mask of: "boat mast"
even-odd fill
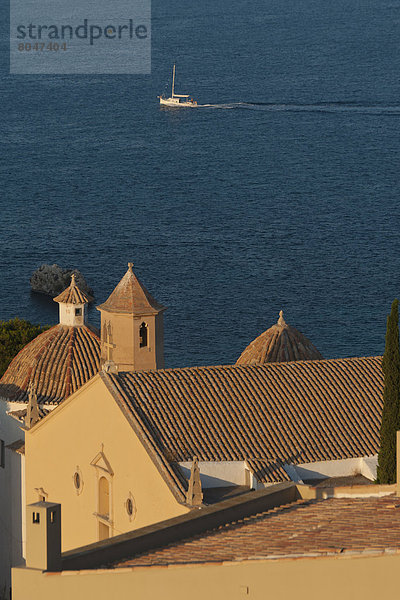
[[[175,96],[174,95],[174,88],[175,72],[175,63],[173,66],[173,71],[172,88],[172,95],[171,97]]]

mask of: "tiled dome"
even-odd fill
[[[0,381],[0,397],[13,402],[28,403],[28,387],[32,383],[37,395],[38,402],[46,404],[57,404],[65,399],[85,383],[99,371],[100,366],[100,339],[89,326],[71,327],[59,324],[42,333],[24,347],[12,361]]]
[[[100,339],[91,327],[86,325],[86,307],[91,298],[84,294],[75,283],[75,276],[72,275],[70,286],[54,299],[60,305],[60,323],[41,334],[29,343],[14,357],[0,381],[0,397],[11,402],[28,403],[29,387],[34,390],[39,404],[58,404],[79,388],[100,370]],[[77,306],[71,311],[71,304]]]
[[[277,323],[264,332],[248,345],[235,364],[240,365],[245,365],[260,364],[272,362],[286,362],[300,360],[316,360],[324,358],[310,341],[299,331],[285,322],[282,311],[280,311],[280,315]]]

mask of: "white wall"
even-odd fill
[[[22,523],[21,519],[22,507],[22,501],[21,484],[22,480],[21,465],[21,456],[10,449],[5,449],[5,467],[0,469],[0,593],[5,588],[9,588],[11,579],[10,567],[22,563]],[[24,439],[24,433],[20,428],[20,423],[11,417],[7,415],[7,411],[23,409],[26,405],[19,403],[13,403],[0,399],[0,440],[4,440],[5,446],[15,441]]]
[[[70,326],[81,326],[85,324],[86,320],[86,304],[73,304],[59,303],[59,316],[60,324]],[[75,309],[81,309],[81,315],[75,316]]]
[[[321,461],[296,465],[287,464],[283,467],[293,482],[301,482],[305,480],[320,479],[327,477],[332,477],[349,476],[357,474],[361,474],[372,481],[376,479],[377,461],[377,455],[370,456],[328,461]]]

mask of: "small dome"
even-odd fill
[[[89,326],[71,327],[59,324],[47,330],[38,336],[24,347],[11,362],[0,381],[0,397],[9,401],[28,403],[28,386],[32,383],[39,403],[52,404],[57,404],[65,399],[85,383],[99,371],[100,365],[100,339]]]
[[[300,360],[313,360],[324,359],[312,343],[299,331],[286,323],[283,317],[283,311],[280,311],[280,315],[277,323],[260,335],[248,345],[235,364],[242,365],[260,364],[274,362],[286,362]]]

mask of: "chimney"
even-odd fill
[[[57,571],[61,570],[61,505],[56,503],[42,502],[37,502],[27,506],[26,534],[27,538],[26,559],[26,566],[29,568],[39,569],[43,571]]]

